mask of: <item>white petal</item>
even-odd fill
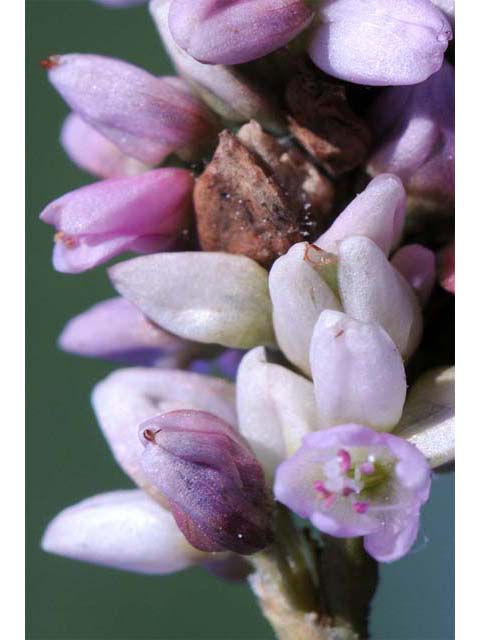
[[[336,254],[341,241],[353,235],[361,235],[369,238],[377,244],[387,256],[399,240],[402,232],[405,216],[406,194],[401,180],[393,174],[380,174],[371,181],[363,192],[358,195],[335,220],[328,230],[321,235],[315,243],[324,250]]]
[[[321,312],[326,309],[340,309],[340,304],[336,296],[321,275],[325,267],[316,261],[325,256],[328,262],[328,255],[304,242],[292,246],[286,254],[275,261],[269,276],[269,285],[273,308],[273,320],[277,341],[281,349],[290,361],[306,374],[310,376],[309,348],[314,326]]]
[[[163,328],[179,336],[200,342],[221,344],[228,347],[249,348],[262,344],[273,344],[274,340],[271,316],[271,304],[268,292],[268,273],[254,261],[244,256],[212,252],[180,252],[148,255],[117,264],[108,271],[116,289],[125,297],[140,308],[147,316]]]
[[[153,574],[167,574],[180,570],[211,558],[211,554],[207,554],[191,547],[178,528],[172,515],[140,490],[124,490],[105,493],[89,498],[69,507],[57,515],[49,524],[42,540],[42,547],[45,551],[83,561],[135,572]]]
[[[95,386],[92,395],[92,403],[97,419],[115,458],[123,470],[131,477],[134,482],[147,491],[159,501],[163,500],[162,496],[151,484],[141,468],[140,459],[143,448],[138,436],[138,428],[141,422],[155,415],[176,409],[198,409],[211,412],[231,424],[236,425],[234,384],[223,380],[189,372],[146,368],[130,368],[116,371]]]
[[[396,425],[401,416],[406,394],[405,373],[401,357],[395,345],[386,332],[377,324],[358,321],[341,312],[331,311],[324,311],[317,322],[312,340],[310,356],[319,416],[319,425],[326,427],[349,423],[357,423],[379,431],[389,431]]]
[[[338,279],[341,298],[346,313],[355,318],[367,322],[377,322],[386,330],[405,359],[412,354],[420,342],[422,331],[422,318],[420,304],[413,290],[399,273],[388,261],[376,244],[366,237],[357,236],[346,239],[340,244],[339,253]]]
[[[277,465],[300,446],[303,436],[317,428],[316,406],[312,382],[280,365],[268,362],[264,347],[258,347],[245,355],[241,362],[237,377],[237,408],[239,424],[239,430],[249,443],[264,469],[268,479],[272,480]]]
[[[454,433],[455,419],[454,411],[455,377],[455,367],[434,369],[423,374],[413,386],[408,395],[402,420],[395,430],[395,435],[400,435],[415,445],[425,456],[433,468],[440,466],[454,460],[455,456],[455,437]]]

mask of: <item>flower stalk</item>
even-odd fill
[[[322,538],[322,549],[310,536],[308,530],[298,531],[288,510],[279,505],[276,514],[276,537],[274,543],[265,550],[248,558],[255,570],[247,579],[257,599],[262,612],[273,628],[279,640],[362,640],[368,637],[367,626],[369,604],[376,588],[376,563],[364,553],[359,540],[338,540],[328,537]]]

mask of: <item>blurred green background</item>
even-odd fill
[[[48,83],[37,62],[50,54],[69,52],[95,52],[123,58],[159,74],[171,71],[145,6],[127,10],[108,10],[88,0],[29,0],[27,6],[27,307],[27,416],[27,488],[27,638],[32,639],[91,640],[122,639],[201,640],[267,640],[273,637],[247,587],[222,583],[198,568],[165,578],[139,576],[91,566],[45,554],[38,548],[42,532],[49,519],[64,507],[90,495],[117,488],[127,488],[131,484],[114,463],[97,427],[89,404],[90,387],[111,369],[110,365],[65,355],[56,349],[55,340],[67,319],[112,293],[103,267],[78,277],[56,274],[51,267],[52,230],[38,221],[38,213],[51,199],[92,180],[69,162],[58,144],[59,127],[68,110]],[[400,562],[382,568],[382,582],[374,604],[373,638],[379,640],[445,640],[453,638],[453,475],[436,478],[431,499],[424,511],[422,531],[413,553]]]

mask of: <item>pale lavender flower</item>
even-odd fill
[[[53,263],[56,270],[68,273],[77,273],[91,268],[127,250],[143,253],[159,251],[173,246],[184,227],[191,209],[191,194],[193,186],[193,178],[188,170],[165,168],[147,172],[138,176],[101,181],[70,192],[52,202],[43,211],[40,216],[43,221],[54,226],[56,230]]]
[[[345,0],[322,0],[319,7],[319,24],[313,31],[309,47],[310,56],[320,69],[331,75],[353,82],[372,85],[410,85],[423,81],[440,68],[447,45],[452,36],[451,27],[441,12],[433,6],[429,0]]]
[[[193,3],[189,0],[172,0],[169,16],[169,23],[172,34],[177,44],[200,62],[219,64],[237,64],[263,56],[284,45],[307,26],[314,16],[314,11],[308,0],[262,0],[254,2],[247,0],[197,0]]]
[[[276,498],[302,517],[308,518],[321,531],[337,537],[349,537],[364,536],[364,545],[367,552],[379,561],[391,562],[400,558],[408,552],[417,537],[421,507],[428,499],[431,480],[429,466],[426,459],[413,445],[394,435],[377,432],[358,424],[344,424],[333,428],[307,435],[300,449],[278,467],[274,489]]]
[[[42,547],[45,551],[74,559],[138,573],[153,574],[169,574],[212,559],[210,554],[203,553],[190,545],[179,530],[171,513],[142,491],[134,489],[103,493],[86,499],[62,511],[49,523],[42,540]]]
[[[63,350],[78,355],[105,359],[129,364],[148,365],[170,363],[180,365],[185,364],[194,352],[194,344],[166,332],[148,320],[136,307],[123,298],[119,297],[100,302],[70,320],[61,333],[58,343]]]
[[[229,424],[208,412],[185,410],[166,413],[146,420],[139,428],[139,434],[145,448],[142,458],[142,469],[153,485],[168,499],[170,508],[180,529],[193,546],[204,551],[232,551],[245,555],[256,553],[272,541],[272,521],[273,503],[266,486],[262,468],[246,443]]]
[[[148,170],[148,166],[133,158],[126,155],[108,139],[87,123],[75,113],[71,113],[66,119],[63,125],[60,139],[63,147],[70,159],[82,169],[100,178],[106,178],[137,175]]]
[[[170,77],[158,78],[140,68],[117,59],[92,54],[69,54],[52,56],[41,63],[48,71],[50,81],[70,107],[74,111],[127,155],[147,164],[160,164],[169,154],[174,152],[187,159],[199,158],[214,143],[218,128],[218,124],[212,112],[191,94],[186,84],[178,78]]]
[[[441,203],[445,200],[452,202],[454,194],[454,69],[448,62],[444,62],[442,68],[427,80],[413,87],[394,87],[383,90],[370,112],[369,121],[377,141],[377,146],[369,162],[369,168],[372,173],[390,171],[400,177],[404,182],[408,191],[425,198],[435,198]]]
[[[397,85],[414,84],[426,79],[440,68],[448,42],[452,36],[451,27],[441,11],[427,0],[321,0],[311,29],[306,38],[309,54],[318,67],[333,76],[353,82],[374,85]],[[220,0],[199,0],[193,6],[191,0],[173,0],[170,11],[170,27],[177,44],[199,61],[217,64],[236,64],[260,57],[285,44],[311,23],[314,9],[312,3],[299,0],[264,0],[254,3],[243,0],[233,0],[226,3]]]
[[[427,302],[433,289],[435,282],[435,255],[430,249],[418,244],[410,244],[402,247],[394,254],[391,260],[391,264],[396,268],[415,291],[423,306]]]
[[[360,321],[338,311],[325,310],[321,314],[315,326],[310,345],[310,362],[317,405],[319,410],[318,427],[323,428],[350,422],[358,422],[379,431],[390,431],[400,420],[406,396],[407,387],[404,367],[401,356],[392,339],[377,323]]]

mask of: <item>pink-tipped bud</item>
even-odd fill
[[[127,250],[143,253],[157,252],[173,246],[186,224],[186,219],[191,207],[191,196],[193,181],[190,172],[182,169],[163,168],[134,177],[111,179],[91,184],[66,194],[48,205],[40,215],[41,220],[54,226],[56,230],[53,263],[56,270],[67,273],[77,273],[91,268]]]
[[[189,542],[196,548],[207,551],[223,551],[228,550],[245,555],[258,552],[272,541],[271,521],[273,506],[273,501],[267,490],[262,468],[249,448],[232,427],[218,417],[203,411],[183,410],[163,414],[150,419],[140,425],[139,436],[145,448],[142,457],[142,467],[149,479],[169,501],[171,510],[179,527]]]
[[[193,57],[202,62],[217,64],[238,64],[261,57],[283,46],[310,23],[314,15],[314,9],[308,0],[238,0],[234,1],[230,0],[173,0],[170,7],[169,24],[172,34],[178,45]]]
[[[127,155],[147,164],[155,165],[163,161],[173,151],[188,160],[199,158],[216,140],[217,122],[214,116],[189,90],[186,84],[178,78],[156,77],[140,68],[117,59],[97,55],[83,54],[71,54],[51,57],[48,68],[49,80],[72,110]]]

